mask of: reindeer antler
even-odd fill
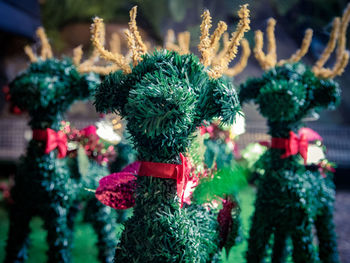
[[[41,53],[40,58],[43,60],[45,60],[49,58],[52,58],[53,55],[51,47],[48,40],[45,32],[43,28],[41,27],[39,27],[36,31],[36,35],[37,35],[41,42],[42,47],[41,48]],[[39,59],[38,58],[34,53],[31,47],[27,45],[28,46],[25,46],[24,50],[27,55],[32,63],[37,61]]]
[[[325,48],[318,61],[317,61],[312,69],[316,76],[323,78],[333,78],[342,74],[349,61],[349,51],[346,50],[346,34],[347,28],[349,24],[350,18],[350,3],[349,3],[343,13],[342,18],[334,18],[333,25],[329,40]],[[336,57],[336,61],[332,69],[326,68],[323,67],[334,50],[337,43]]]
[[[120,37],[118,33],[114,33],[111,35],[111,39],[109,43],[110,48],[112,53],[121,53],[121,41]]]
[[[205,67],[212,66],[208,73],[211,77],[216,78],[220,77],[228,68],[228,66],[232,59],[236,57],[238,47],[244,35],[250,28],[249,9],[248,11],[247,5],[242,5],[238,13],[240,20],[237,26],[236,31],[232,34],[231,38],[227,44],[226,50],[224,47],[224,52],[221,54],[220,59],[216,59],[214,64],[213,62],[218,48],[219,41],[223,33],[227,30],[227,26],[225,22],[220,21],[212,36],[210,38],[209,32],[211,25],[211,17],[209,11],[205,11],[202,16],[203,20],[200,28],[201,32],[200,42],[198,48],[201,54],[201,62]]]
[[[176,51],[177,52],[181,55],[188,54],[190,53],[190,32],[188,31],[180,32],[177,37],[178,42],[178,46],[176,43],[175,45],[175,34],[173,30],[171,29],[170,28],[167,32],[166,40],[165,45],[165,49],[170,50]]]
[[[92,38],[92,42],[101,57],[108,61],[113,63],[116,65],[107,66],[106,72],[113,69],[118,68],[122,69],[125,74],[131,73],[131,68],[128,62],[127,57],[118,52],[111,52],[105,49],[100,39],[101,39],[100,35],[102,29],[103,21],[101,18],[95,17],[91,28]],[[138,62],[142,59],[141,56],[147,52],[147,46],[143,42],[140,35],[137,27],[136,22],[137,7],[135,5],[130,11],[130,15],[129,30],[126,30],[125,34],[127,38],[128,46],[132,53],[133,66],[136,66]]]
[[[98,60],[99,56],[99,53],[96,47],[94,49],[92,53],[88,59],[81,63],[82,55],[83,55],[82,46],[80,45],[73,50],[73,62],[76,66],[78,71],[81,73],[95,72],[95,73],[104,75],[109,74],[109,73],[119,69],[119,66],[116,64],[105,66],[100,66],[94,65]],[[100,25],[99,38],[99,42],[103,45],[105,41],[105,26],[102,22],[102,25]]]
[[[300,60],[307,52],[311,43],[313,32],[311,29],[307,29],[305,33],[304,37],[302,41],[301,48],[296,51],[289,59],[281,60],[278,63],[277,61],[276,42],[274,30],[275,31],[276,20],[271,17],[268,21],[267,30],[266,28],[267,38],[267,55],[263,51],[263,35],[262,31],[258,30],[255,33],[255,41],[254,54],[259,63],[263,70],[267,70],[277,65],[282,65],[288,62],[296,62]]]
[[[237,64],[230,68],[226,68],[228,69],[223,72],[226,76],[233,77],[237,75],[242,72],[247,65],[248,59],[251,53],[250,47],[249,46],[249,42],[245,39],[244,38],[241,40],[242,50],[242,54],[240,60]]]

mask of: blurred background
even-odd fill
[[[64,55],[71,56],[73,48],[83,44],[84,54],[88,54],[91,49],[89,28],[93,17],[98,16],[104,19],[106,25],[107,43],[112,32],[123,34],[129,20],[128,12],[133,5],[138,5],[137,23],[144,39],[148,40],[153,46],[162,46],[168,29],[173,29],[176,33],[188,30],[191,34],[191,49],[196,54],[199,40],[199,31],[200,17],[204,9],[210,9],[214,25],[221,19],[229,25],[229,31],[233,31],[238,20],[236,12],[241,4],[248,3],[251,11],[251,30],[245,35],[252,47],[254,43],[254,31],[260,29],[264,30],[268,17],[273,17],[277,20],[276,33],[278,58],[287,58],[299,48],[305,29],[311,27],[314,31],[313,40],[309,51],[303,61],[310,65],[314,64],[328,40],[333,17],[340,16],[349,0],[261,0],[257,1],[247,0],[133,0],[0,0],[0,87],[4,92],[0,92],[0,180],[5,181],[15,173],[16,162],[25,149],[30,130],[27,125],[28,119],[26,113],[19,113],[6,99],[7,84],[21,71],[28,67],[28,60],[23,51],[24,45],[29,44],[35,49],[39,47],[34,33],[38,26],[44,26],[53,47],[55,56],[59,57]],[[343,262],[350,262],[349,242],[346,237],[350,232],[346,222],[350,207],[350,196],[348,192],[350,185],[350,127],[350,65],[344,74],[337,79],[342,89],[342,104],[334,111],[322,112],[320,116],[310,118],[307,125],[317,131],[322,136],[327,147],[327,158],[337,164],[335,180],[338,191],[336,220],[340,241],[339,245]],[[253,105],[249,105],[244,108],[246,119],[246,131],[239,137],[238,144],[242,149],[249,143],[268,139],[265,121],[258,113]],[[74,104],[66,117],[77,127],[81,128],[96,121],[99,117],[91,102]],[[246,69],[233,80],[237,85],[250,76],[258,76],[263,72],[252,55]],[[7,229],[6,212],[0,212],[0,260],[1,262]],[[86,241],[82,233],[94,234],[83,226],[80,240],[77,247],[81,249],[91,248],[94,241]],[[32,254],[38,253],[46,248],[40,246],[43,233],[38,230],[33,238],[37,243]],[[43,258],[31,258],[32,262],[43,262]],[[247,205],[251,205],[254,199],[250,198]],[[40,228],[40,221],[34,226]],[[81,253],[75,252],[76,257]],[[347,48],[350,48],[348,40]],[[122,48],[126,46],[124,41]]]

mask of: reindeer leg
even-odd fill
[[[337,246],[336,235],[334,230],[333,215],[333,207],[328,203],[323,209],[322,213],[316,219],[315,224],[317,232],[319,243],[319,257],[323,263],[338,263],[339,261]]]
[[[248,249],[246,257],[247,259],[247,263],[258,263],[262,262],[265,256],[266,250],[270,237],[272,233],[272,227],[269,222],[269,219],[265,216],[268,214],[264,210],[260,204],[256,204],[256,210],[253,216],[250,231],[248,243]]]
[[[287,235],[286,231],[282,231],[276,230],[274,236],[274,241],[272,259],[272,263],[281,263],[285,262],[287,254],[287,249],[286,245]]]
[[[313,243],[312,224],[306,214],[304,217],[305,218],[300,225],[295,228],[292,232],[293,250],[293,263],[310,263],[319,262],[318,256],[314,248]]]
[[[97,241],[98,251],[98,257],[100,262],[107,263],[112,263],[115,252],[116,244],[116,225],[117,225],[115,216],[113,213],[114,211],[109,207],[104,205],[95,199],[93,199],[88,201],[87,209],[89,207],[89,212],[93,214],[93,218],[91,218],[91,222],[96,233],[98,237],[98,243]]]
[[[44,227],[47,231],[47,242],[49,246],[48,255],[48,262],[53,263],[67,263],[71,261],[71,256],[69,246],[69,239],[70,233],[67,222],[67,217],[68,209],[58,204],[50,204],[50,208],[47,211],[46,219],[44,223]]]
[[[74,229],[75,221],[77,214],[79,210],[78,205],[80,205],[76,202],[74,202],[72,206],[69,208],[67,218],[67,222],[69,237],[69,242],[68,240],[69,244],[71,250],[73,247],[74,233]]]
[[[17,262],[15,263],[23,262],[27,259],[28,255],[29,240],[30,228],[29,224],[32,217],[31,211],[25,209],[26,205],[15,204],[11,207],[9,217],[10,221],[10,225],[7,243],[6,250],[6,254],[5,263],[12,263]]]

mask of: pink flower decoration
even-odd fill
[[[304,127],[300,129],[299,128],[298,135],[300,138],[301,134],[307,135],[306,136],[307,141],[311,142],[314,141],[323,141],[323,138],[315,131],[310,128]]]
[[[97,132],[97,128],[93,125],[90,125],[86,127],[81,130],[81,133],[86,136],[95,135],[97,135],[96,130]]]
[[[99,182],[99,186],[95,193],[96,198],[102,203],[115,209],[127,209],[133,207],[135,203],[134,193],[136,188],[136,176],[135,176],[138,172],[140,166],[140,162],[134,162],[126,167],[120,172],[111,174],[102,178]]]

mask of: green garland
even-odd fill
[[[335,197],[334,185],[330,176],[325,178],[317,171],[308,170],[302,163],[300,155],[294,155],[281,160],[282,150],[269,148],[258,161],[260,167],[264,167],[264,174],[258,179],[258,191],[255,206],[255,212],[252,219],[247,256],[247,263],[262,262],[266,252],[266,247],[273,236],[273,245],[272,262],[285,262],[286,256],[286,240],[291,238],[293,246],[293,263],[311,263],[320,261],[331,263],[339,262],[337,250],[336,236],[334,230],[333,215],[333,204]],[[332,109],[340,102],[340,90],[336,82],[326,79],[318,79],[311,70],[302,63],[295,63],[275,67],[264,73],[261,78],[254,78],[241,85],[239,96],[242,103],[252,101],[257,104],[260,112],[268,120],[269,134],[273,137],[288,138],[290,130],[296,132],[302,125],[302,119],[313,111],[318,111],[322,109]],[[319,242],[318,253],[315,248],[314,237],[312,230],[313,224],[316,228]]]
[[[224,122],[232,122],[236,113],[240,109],[237,97],[231,83],[222,79],[211,79],[195,55],[182,55],[164,50],[155,52],[151,55],[144,55],[142,61],[132,69],[132,73],[125,75],[120,71],[109,74],[97,90],[95,103],[97,111],[102,112],[115,111],[128,121],[127,128],[138,155],[139,160],[156,162],[175,163],[180,163],[179,154],[186,152],[197,128],[205,120],[209,121],[214,117],[222,116]],[[207,262],[216,253],[218,236],[216,218],[203,208],[193,205],[188,208],[180,209],[176,191],[176,181],[171,179],[155,178],[146,176],[137,178],[136,201],[134,208],[134,214],[125,224],[125,228],[116,252],[115,262]]]
[[[78,179],[71,176],[67,168],[66,159],[57,159],[57,150],[52,151],[48,154],[44,153],[45,145],[44,141],[30,140],[25,156],[21,158],[17,173],[15,177],[15,185],[11,193],[14,203],[10,210],[10,227],[8,237],[5,262],[22,262],[28,257],[28,239],[30,231],[29,226],[30,221],[33,216],[40,216],[44,221],[44,228],[48,231],[47,240],[49,246],[48,255],[48,262],[71,262],[70,247],[72,236],[69,211],[80,190],[79,187],[80,183]],[[29,68],[17,77],[10,85],[10,93],[12,102],[21,109],[29,112],[30,120],[29,124],[34,129],[44,129],[49,128],[58,130],[64,113],[74,101],[89,97],[99,81],[98,77],[93,74],[87,74],[81,75],[69,59],[59,60],[55,59],[39,60],[37,62],[30,64]]]

